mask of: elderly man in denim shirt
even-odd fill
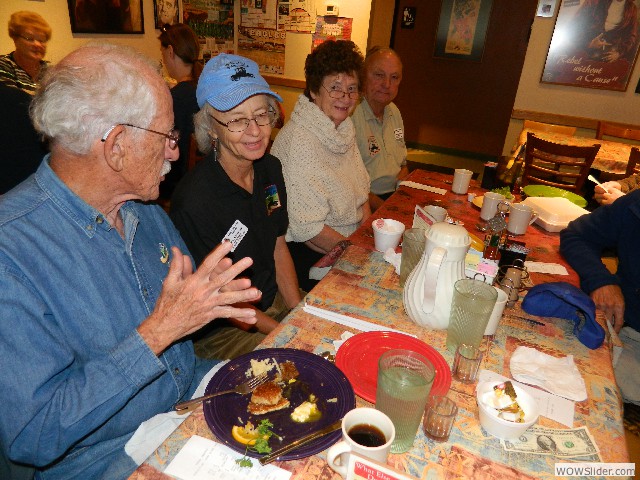
[[[252,263],[247,257],[234,264],[224,256],[231,250],[228,241],[213,251],[194,273],[184,243],[164,212],[157,206],[142,203],[157,198],[159,183],[178,157],[170,92],[152,65],[133,51],[111,45],[88,45],[72,53],[48,71],[31,108],[36,129],[50,140],[51,154],[45,157],[37,172],[0,199],[0,399],[4,412],[0,420],[0,440],[4,455],[14,463],[34,467],[36,478],[77,479],[126,478],[136,467],[123,448],[140,423],[190,397],[210,365],[197,360],[187,336],[218,317],[231,317],[255,324],[254,309],[233,308],[234,303],[259,300],[260,292],[243,279],[233,279]]]

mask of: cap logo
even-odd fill
[[[235,69],[235,73],[230,77],[232,81],[237,81],[244,77],[249,77],[253,78],[254,76],[253,74],[246,71],[246,64],[242,62],[230,62],[225,65],[230,69],[233,68]]]

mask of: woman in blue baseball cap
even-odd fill
[[[290,198],[289,211],[289,227],[286,235],[302,289],[309,290],[317,283],[309,279],[309,269],[318,260],[357,229],[371,213],[368,200],[370,180],[357,146],[354,125],[350,115],[354,110],[359,97],[364,59],[354,41],[325,41],[308,55],[305,64],[306,89],[296,103],[289,122],[281,129],[273,144],[272,151],[282,162],[285,179]]]
[[[232,358],[253,349],[301,299],[294,267],[285,239],[288,222],[286,191],[280,161],[267,153],[272,128],[279,116],[278,101],[282,101],[262,77],[255,62],[237,55],[221,54],[206,63],[198,83],[196,94],[200,111],[194,116],[195,134],[200,151],[208,155],[179,182],[172,198],[170,215],[198,265],[222,239],[230,239],[235,246],[231,258],[251,257],[254,263],[246,272],[254,285],[262,291],[262,300],[255,305],[258,321],[252,331],[243,331],[230,320],[226,323],[217,321],[195,341],[196,353],[207,358]]]

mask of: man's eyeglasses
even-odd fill
[[[241,118],[227,122],[223,122],[211,115],[211,117],[219,124],[226,127],[230,132],[235,133],[242,132],[246,130],[253,119],[258,126],[263,126],[272,125],[275,119],[275,110],[269,109],[268,111],[257,115],[252,118]]]
[[[18,37],[22,38],[24,40],[29,43],[33,43],[37,41],[38,42],[43,45],[48,43],[48,39],[37,38],[33,36],[18,34]]]
[[[159,135],[164,137],[169,140],[169,147],[172,151],[176,149],[180,138],[179,131],[173,128],[169,133],[166,133],[141,127],[132,124],[126,123],[120,123],[122,124],[113,125],[104,135],[100,141],[105,142],[112,130],[118,125],[126,126],[138,129]]]
[[[330,97],[336,99],[340,99],[345,97],[345,95],[352,99],[357,99],[359,96],[359,90],[355,87],[349,87],[347,92],[343,91],[337,86],[333,86],[330,88],[328,88],[322,84],[323,88],[327,91]]]

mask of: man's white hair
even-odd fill
[[[129,123],[145,128],[149,127],[157,111],[157,99],[150,81],[150,75],[157,71],[149,59],[131,48],[104,43],[90,43],[71,53],[58,64],[47,69],[38,91],[31,105],[31,117],[36,129],[55,144],[79,155],[88,153],[93,143],[104,135],[112,125]]]

